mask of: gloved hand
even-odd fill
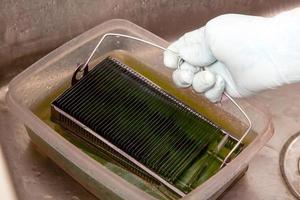
[[[169,46],[170,50],[177,52],[180,57],[186,61],[177,70],[178,57],[168,51],[164,51],[164,63],[168,68],[176,69],[173,73],[173,80],[178,87],[187,87],[192,86],[196,92],[203,93],[207,98],[213,102],[219,102],[224,90],[230,95],[234,97],[241,97],[254,94],[259,91],[276,87],[281,85],[300,81],[300,8],[298,8],[278,15],[270,18],[233,14],[228,14],[217,17],[209,21],[206,26],[194,31],[187,33]],[[198,66],[207,66],[205,71],[199,71]]]

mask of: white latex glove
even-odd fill
[[[194,31],[187,33],[169,46],[169,49],[178,53],[186,62],[182,64],[180,69],[176,69],[178,57],[168,51],[164,51],[164,62],[166,66],[175,70],[173,74],[173,80],[178,87],[188,87],[192,85],[193,89],[197,92],[202,93],[210,100],[214,102],[220,101],[224,90],[230,95],[234,97],[241,97],[254,94],[259,91],[276,87],[281,85],[300,81],[300,8],[277,15],[271,18],[232,14],[228,14],[217,17],[209,21],[206,26]],[[195,66],[207,66],[205,71],[198,71]]]

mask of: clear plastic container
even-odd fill
[[[115,172],[112,168],[83,151],[64,137],[63,133],[50,120],[50,102],[63,91],[70,86],[70,81],[78,63],[84,63],[100,38],[106,33],[111,32],[126,34],[144,39],[165,47],[169,44],[164,40],[142,28],[128,21],[115,19],[108,21],[86,32],[53,51],[20,74],[10,82],[7,97],[7,102],[11,111],[24,123],[32,140],[41,152],[45,153],[70,175],[96,196],[102,199],[126,199],[135,200],[160,198],[158,194],[151,195],[151,191],[146,191],[148,186],[142,186],[128,180],[136,177],[127,178]],[[234,181],[244,173],[251,158],[263,147],[273,134],[273,127],[269,115],[252,100],[237,100],[243,106],[253,123],[252,133],[244,140],[247,146],[239,155],[212,177],[187,195],[183,199],[214,199],[221,195]],[[152,67],[159,75],[158,77],[171,81],[171,71],[163,66],[162,57],[162,51],[142,43],[122,38],[115,38],[111,37],[106,39],[93,57],[98,58],[114,50],[125,50]],[[243,120],[243,116],[230,102],[226,102],[221,105],[212,106],[205,99],[189,90],[185,90],[183,93],[190,96],[192,103],[197,103],[204,109],[204,113],[208,118],[221,125],[226,121],[229,132],[234,132],[236,137],[240,137],[246,127],[246,123],[235,127],[231,120],[235,118]],[[226,113],[230,113],[229,117]]]

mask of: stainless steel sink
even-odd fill
[[[123,18],[131,21],[170,41],[185,32],[203,26],[209,19],[224,13],[238,13],[268,16],[300,5],[300,1],[292,0],[283,1],[279,0],[260,1],[256,0],[192,0],[188,1],[170,0],[157,1],[153,0],[143,0],[139,1],[129,0],[109,0],[89,1],[71,0],[61,1],[57,0],[47,1],[15,1],[2,1],[0,9],[0,123],[0,142],[8,162],[15,187],[20,199],[28,200],[43,199],[94,199],[96,198],[84,189],[50,160],[36,151],[25,132],[25,128],[14,117],[9,114],[5,101],[5,96],[9,80],[32,63],[52,50],[70,39],[96,25],[113,18]],[[294,111],[295,106],[300,108],[300,96],[294,94],[294,86],[289,86],[277,90],[264,93],[255,97],[269,107],[275,118],[274,122],[277,129],[275,135],[271,141],[251,163],[247,174],[228,192],[221,199],[294,199],[281,180],[278,164],[278,155],[285,138],[300,128],[299,122],[300,114]],[[289,122],[291,126],[283,126]]]

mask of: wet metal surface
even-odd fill
[[[212,0],[192,1],[185,3],[174,0],[156,1],[152,0],[134,1],[127,0],[121,1],[114,0],[90,1],[69,0],[63,1],[38,1],[34,0],[24,1],[14,1],[4,0],[0,9],[0,127],[0,143],[8,163],[15,186],[20,199],[28,200],[55,199],[63,200],[67,199],[76,200],[80,199],[91,200],[96,198],[88,192],[57,166],[48,158],[38,152],[30,141],[23,125],[17,121],[15,117],[9,114],[5,101],[5,95],[7,91],[7,85],[10,79],[24,69],[31,63],[56,47],[82,32],[106,20],[113,18],[126,18],[169,40],[173,39],[184,32],[201,26],[209,19],[220,14],[229,12],[265,15],[272,15],[279,11],[299,5],[300,1],[282,1],[278,0],[262,1],[253,0],[243,1],[234,0],[222,1]],[[291,85],[275,90],[266,92],[255,97],[270,109],[275,127],[275,134],[266,147],[261,150],[252,161],[245,176],[234,185],[221,199],[232,199],[285,200],[294,199],[281,178],[279,167],[279,153],[285,141],[293,134],[300,130],[300,99],[299,86]]]
[[[133,0],[91,0],[87,1],[79,0],[49,0],[45,1],[35,0],[2,0],[0,9],[0,84],[3,84],[36,60],[55,48],[79,34],[107,20],[115,18],[120,18],[127,19],[141,26],[166,39],[172,39],[187,31],[203,26],[210,19],[223,13],[239,13],[257,15],[273,15],[278,12],[284,10],[300,5],[300,0],[270,0],[266,1],[260,0],[192,0],[188,1],[170,0],[141,0],[137,1]]]
[[[297,132],[297,133],[290,137],[284,145],[280,153],[280,159],[279,157],[280,167],[281,173],[284,180],[289,189],[294,196],[299,199],[300,197],[300,132]]]

